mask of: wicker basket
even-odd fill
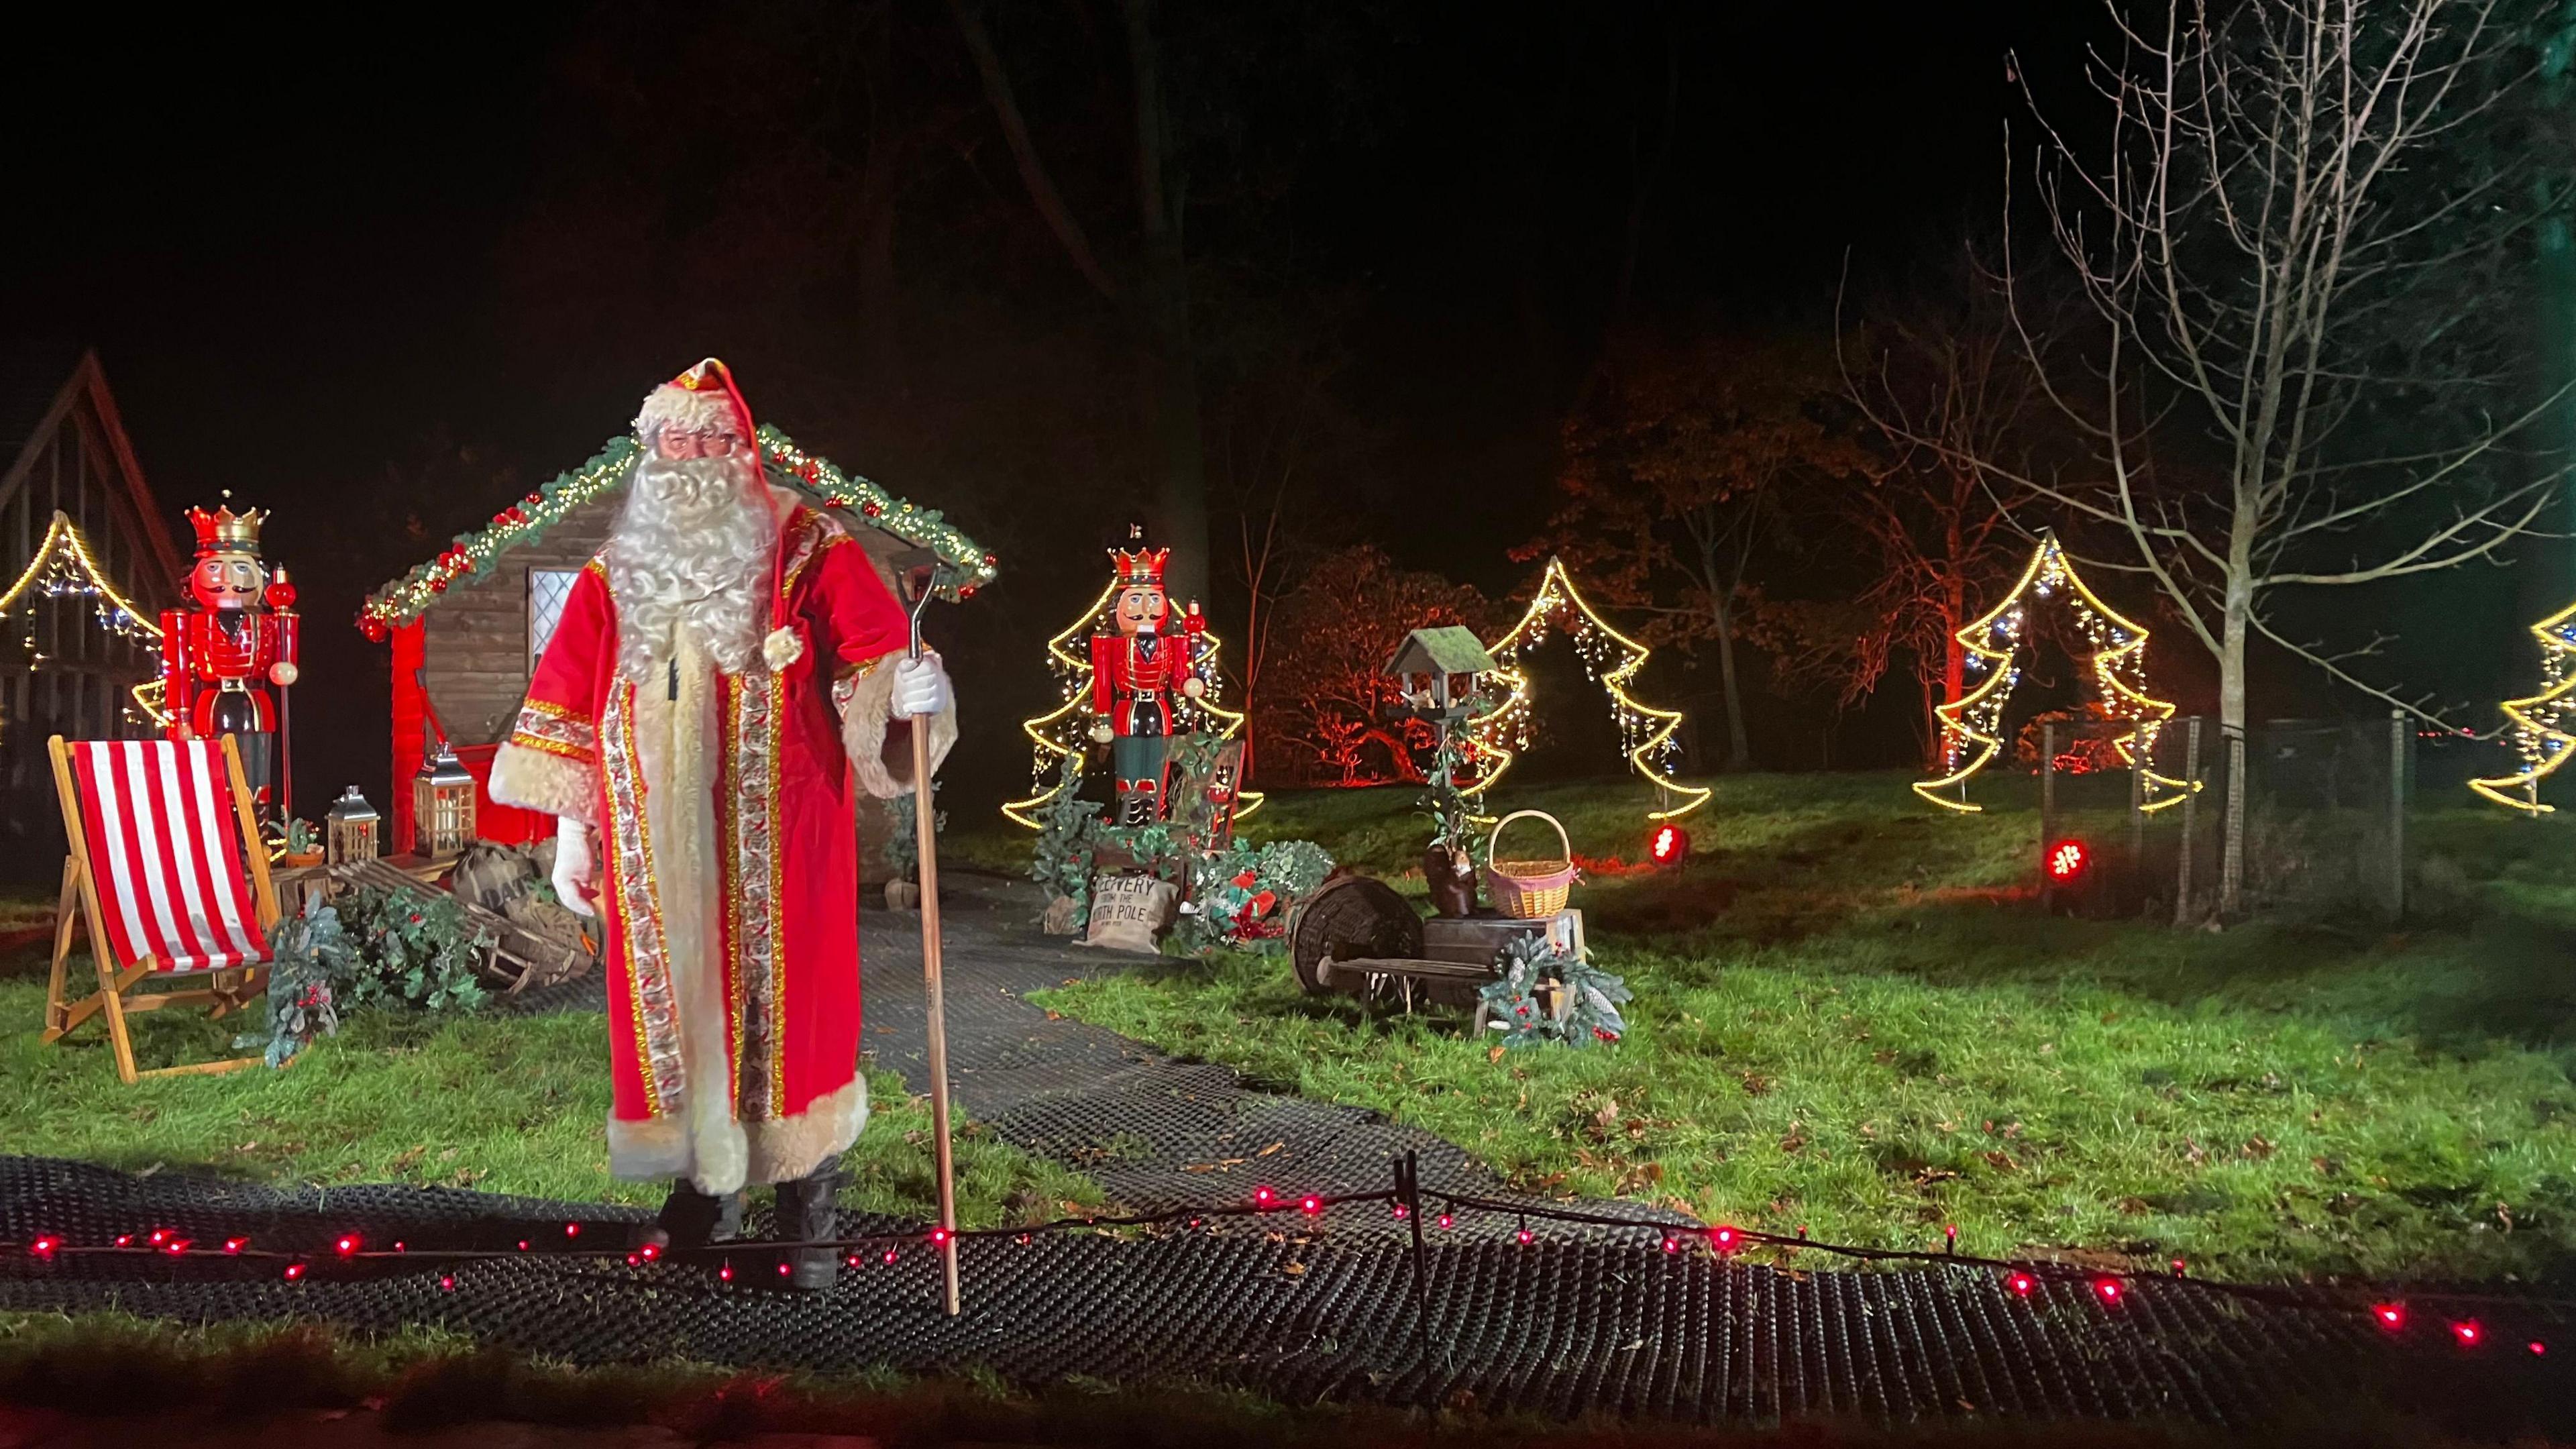
[[[1552,917],[1564,908],[1578,873],[1572,859],[1570,841],[1560,821],[1543,811],[1521,809],[1498,820],[1488,842],[1488,865],[1484,872],[1487,888],[1497,909],[1510,918],[1529,919]],[[1506,859],[1499,854],[1499,838],[1505,826],[1523,817],[1541,819],[1555,829],[1560,839],[1560,857],[1552,860]]]

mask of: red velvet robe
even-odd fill
[[[721,674],[682,632],[677,685],[631,683],[616,673],[618,611],[605,562],[594,560],[576,583],[538,666],[512,736],[496,755],[490,793],[501,802],[583,820],[598,828],[611,1031],[611,1171],[630,1180],[688,1176],[709,1192],[803,1176],[848,1148],[867,1117],[865,1080],[857,1071],[861,1024],[855,788],[886,798],[911,788],[884,760],[894,661],[908,639],[908,620],[862,549],[832,521],[799,504],[782,523],[779,620],[761,662],[740,677]],[[954,737],[953,715],[931,722],[934,763]]]

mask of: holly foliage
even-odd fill
[[[482,1004],[485,994],[476,972],[491,940],[470,927],[460,903],[444,892],[357,887],[341,897],[341,913],[357,941],[362,967],[343,983],[340,998],[351,1006],[408,1006],[435,1012],[470,1010]]]
[[[270,932],[271,960],[267,1002],[268,1027],[266,1033],[245,1033],[235,1039],[235,1050],[261,1049],[266,1065],[280,1068],[318,1037],[336,1034],[339,1022],[334,982],[355,979],[365,968],[334,907],[322,902],[318,895],[308,896],[301,912],[282,918]]]

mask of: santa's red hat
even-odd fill
[[[660,428],[673,427],[689,432],[729,433],[748,444],[756,439],[751,414],[725,363],[709,356],[649,393],[635,422],[638,435],[649,440]]]

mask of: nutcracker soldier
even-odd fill
[[[1121,825],[1159,822],[1168,812],[1165,779],[1169,741],[1177,728],[1172,693],[1196,700],[1206,687],[1196,671],[1205,650],[1204,620],[1194,599],[1181,617],[1178,639],[1165,636],[1171,612],[1163,580],[1169,549],[1110,549],[1115,569],[1115,590],[1108,620],[1091,639],[1093,742],[1111,745]],[[1141,540],[1142,528],[1130,525],[1130,540]]]
[[[270,687],[290,687],[298,676],[296,592],[283,567],[268,571],[259,558],[259,532],[267,511],[232,512],[227,502],[211,513],[195,507],[187,515],[197,534],[197,558],[188,579],[194,610],[165,610],[161,618],[163,702],[171,738],[181,739],[235,735],[246,775],[264,820],[276,820],[285,803],[273,786],[279,767],[275,749],[280,704]]]

